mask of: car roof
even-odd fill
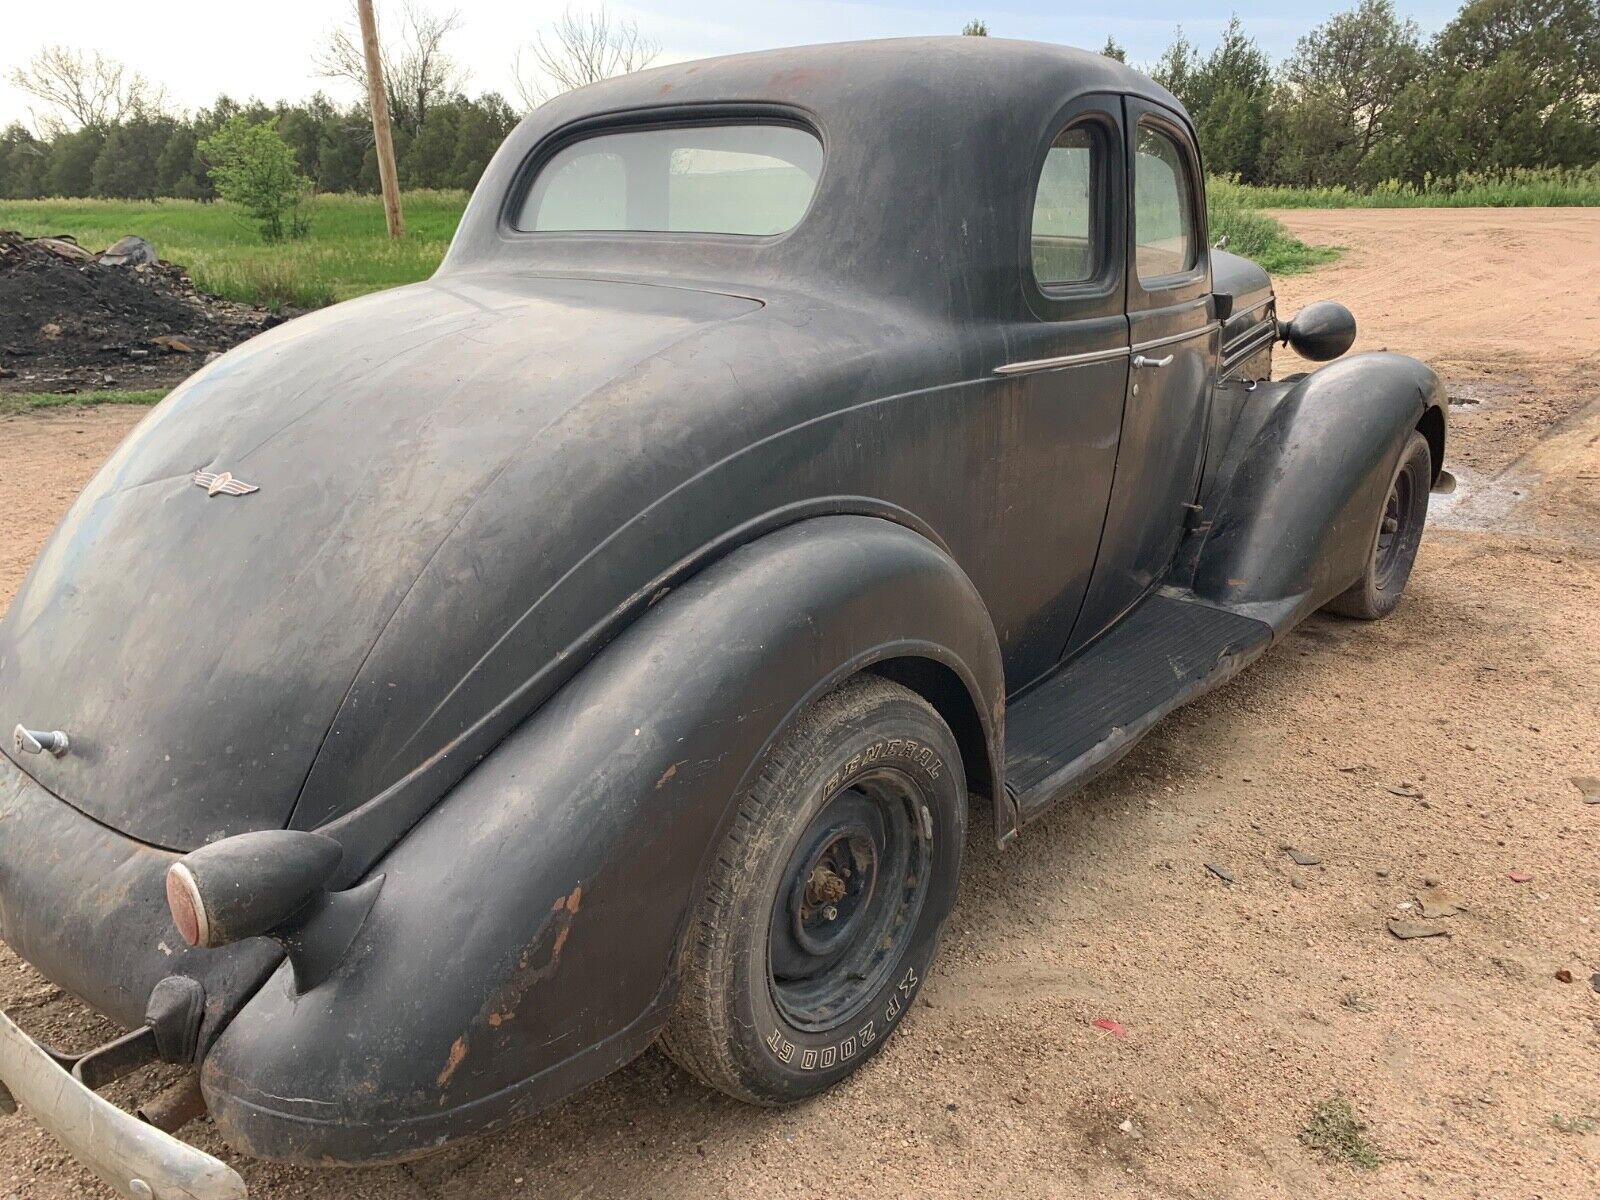
[[[1188,119],[1177,99],[1146,76],[1103,55],[1058,45],[1006,39],[957,36],[828,43],[671,64],[603,81],[556,97],[534,111],[512,132],[483,177],[441,272],[502,267],[712,281],[732,289],[774,281],[830,283],[848,290],[933,298],[953,316],[991,310],[996,272],[1015,267],[1027,229],[1039,157],[1071,101],[1095,93],[1143,97]],[[809,211],[793,231],[776,239],[657,234],[520,234],[509,228],[506,211],[529,163],[577,131],[674,116],[688,119],[771,110],[814,125],[826,146],[825,166]]]
[[[660,104],[743,100],[794,104],[812,110],[824,119],[842,107],[857,109],[877,96],[924,90],[945,120],[982,120],[986,109],[1000,105],[1034,106],[1060,96],[1060,83],[1071,79],[1079,92],[1112,91],[1145,96],[1182,112],[1177,99],[1145,75],[1101,54],[1056,44],[987,37],[950,36],[886,39],[816,44],[676,63],[609,79],[554,99],[545,107],[628,108]]]

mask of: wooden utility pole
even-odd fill
[[[369,95],[379,173],[389,235],[393,239],[402,238],[404,231],[386,91],[372,0],[357,0],[365,56]]]

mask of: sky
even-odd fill
[[[1236,10],[1250,33],[1276,61],[1291,52],[1298,36],[1357,0],[1307,0],[1297,5],[1250,0],[1144,0],[1138,3],[1089,3],[1082,0],[969,0],[893,3],[840,0],[638,0],[607,5],[613,16],[632,19],[663,48],[658,63],[813,42],[958,32],[973,17],[985,19],[992,35],[1057,42],[1098,50],[1111,34],[1137,64],[1156,59],[1180,23],[1192,42],[1207,50]],[[30,124],[30,99],[9,83],[9,74],[46,45],[60,43],[117,57],[166,87],[170,101],[185,109],[207,105],[223,92],[237,99],[299,99],[321,88],[341,100],[355,98],[349,86],[316,77],[312,61],[331,27],[349,13],[345,0],[276,0],[257,6],[206,0],[63,0],[49,5],[17,0],[0,19],[0,127],[16,119]],[[418,0],[436,13],[457,9],[462,21],[448,48],[471,73],[465,90],[472,94],[493,90],[512,98],[511,53],[559,16],[568,0]],[[1452,17],[1460,0],[1397,0],[1397,8],[1431,34]],[[402,0],[376,0],[381,24],[387,12],[398,15]]]

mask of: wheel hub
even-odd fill
[[[825,1030],[850,1019],[882,984],[910,937],[927,891],[932,841],[923,835],[920,795],[910,781],[893,770],[858,780],[829,799],[798,840],[775,898],[769,937],[769,969],[774,998],[786,1018],[802,1029]]]
[[[1407,472],[1403,471],[1397,476],[1386,500],[1374,553],[1375,565],[1375,581],[1379,589],[1386,589],[1390,584],[1398,567],[1406,558],[1406,542],[1412,531],[1408,528],[1412,505],[1412,480]]]

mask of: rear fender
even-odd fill
[[[225,1031],[203,1066],[204,1093],[224,1136],[241,1150],[272,1159],[355,1163],[401,1159],[531,1112],[626,1062],[652,1041],[672,1002],[674,957],[707,865],[741,791],[793,714],[844,676],[883,661],[930,660],[960,679],[970,694],[992,756],[999,744],[1003,682],[994,629],[972,585],[940,548],[908,529],[879,519],[841,516],[801,522],[737,550],[652,607],[471,773],[372,870],[385,884],[351,950],[329,979],[297,997],[288,969],[278,971]]]
[[[1252,612],[1282,630],[1344,590],[1359,576],[1370,554],[1376,521],[1393,472],[1409,436],[1426,417],[1443,445],[1444,415],[1438,378],[1428,367],[1410,357],[1384,352],[1349,356],[1297,381],[1259,384],[1245,405],[1203,508],[1211,525],[1195,569],[1193,589],[1201,598]]]

